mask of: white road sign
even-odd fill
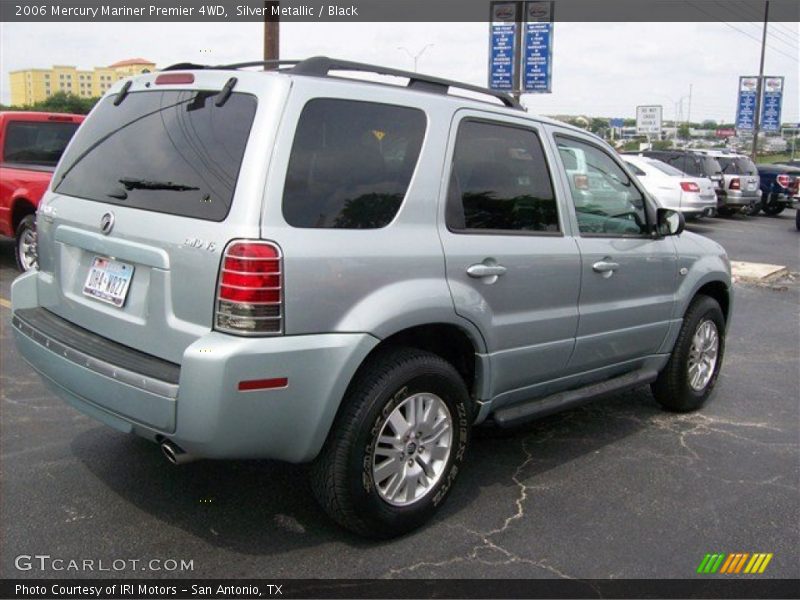
[[[662,125],[662,106],[658,105],[650,106],[637,106],[636,117],[636,124],[637,134],[648,135],[657,135],[661,133]]]

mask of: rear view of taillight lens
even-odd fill
[[[781,174],[777,176],[776,180],[779,185],[784,188],[788,188],[791,180],[790,176],[786,174]]]
[[[733,178],[730,183],[729,188],[729,189],[733,190],[737,190],[741,189],[741,185],[740,180],[739,178]]]
[[[701,191],[698,184],[694,182],[688,182],[684,181],[680,183],[680,184],[683,191],[688,192],[694,192],[696,193]]]
[[[220,331],[248,335],[261,335],[278,334],[282,332],[282,258],[279,248],[272,243],[259,241],[235,241],[228,245],[223,256],[218,283],[215,314],[215,328]]]

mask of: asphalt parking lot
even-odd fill
[[[266,461],[198,462],[175,468],[163,459],[157,446],[99,425],[53,397],[15,352],[10,331],[9,286],[15,274],[10,243],[0,243],[2,389],[0,422],[0,496],[1,577],[307,577],[692,578],[705,553],[766,552],[775,554],[763,577],[800,578],[800,318],[800,287],[792,280],[770,286],[738,285],[722,374],[712,400],[698,413],[678,415],[660,411],[647,387],[539,421],[503,436],[478,431],[470,450],[470,460],[448,502],[430,525],[399,540],[377,543],[363,541],[334,526],[313,501],[304,468]],[[800,272],[800,233],[795,231],[793,210],[777,217],[706,219],[688,227],[723,243],[732,259],[782,264]],[[142,570],[142,566],[115,571],[16,570],[15,557],[38,554],[69,560],[193,560],[193,571]]]

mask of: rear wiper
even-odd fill
[[[184,191],[199,190],[199,188],[171,182],[146,180],[145,179],[129,178],[123,178],[117,180],[128,190],[138,189],[145,190],[159,190]]]

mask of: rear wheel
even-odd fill
[[[35,214],[29,214],[20,221],[15,233],[15,253],[16,263],[19,270],[25,272],[34,269],[38,267],[36,228],[35,218]]]
[[[653,394],[658,402],[667,409],[680,412],[686,412],[700,408],[710,395],[715,385],[722,362],[724,350],[725,320],[717,300],[704,295],[698,295],[692,302],[684,317],[683,323],[670,359],[652,387]]]
[[[469,397],[464,382],[452,365],[436,355],[423,351],[402,348],[389,351],[378,356],[351,387],[322,451],[312,466],[312,486],[319,503],[333,519],[346,528],[366,537],[385,538],[403,534],[421,525],[430,518],[446,498],[461,467],[470,436]]]
[[[783,212],[786,207],[784,203],[776,200],[765,203],[762,209],[765,214],[769,216],[775,216]]]

